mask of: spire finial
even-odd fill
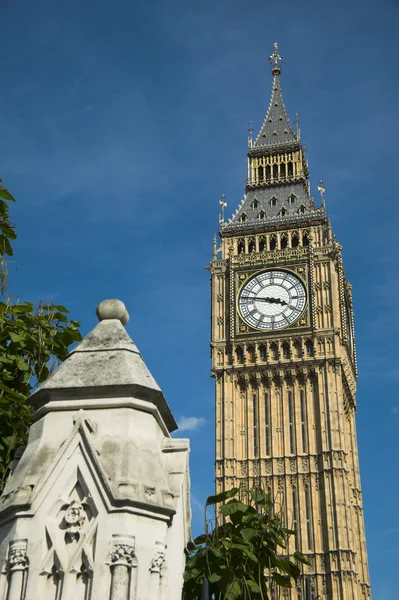
[[[249,134],[248,139],[248,144],[250,148],[251,148],[253,144],[253,140],[252,136],[253,132],[253,123],[254,122],[250,121],[248,130]]]
[[[296,118],[295,122],[296,128],[296,138],[299,142],[300,138],[300,131],[299,126],[300,122],[298,113],[296,113]]]
[[[219,203],[221,207],[221,212],[220,223],[224,223],[224,210],[227,205],[227,203],[225,200],[225,196],[226,195],[222,194]]]
[[[320,196],[323,203],[325,200],[324,196],[325,190],[325,188],[322,180],[320,180],[318,188],[317,188],[320,194]]]
[[[119,320],[125,326],[129,320],[129,315],[125,305],[123,302],[117,299],[107,299],[99,303],[97,307],[96,312],[99,321],[114,319]]]
[[[272,66],[272,71],[273,75],[279,75],[281,71],[279,64],[283,60],[281,56],[278,53],[278,43],[274,41],[273,49],[273,53],[269,58],[270,63]]]

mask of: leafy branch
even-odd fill
[[[0,178],[0,299],[0,364],[0,493],[3,488],[11,468],[13,454],[16,448],[26,443],[28,431],[31,421],[32,410],[27,399],[35,387],[46,379],[58,364],[65,359],[70,345],[80,340],[79,323],[68,318],[69,311],[61,305],[45,304],[41,303],[36,307],[32,303],[13,300],[8,294],[7,280],[9,260],[13,255],[12,243],[16,238],[16,232],[9,219],[9,202],[15,202],[14,198],[2,184]]]
[[[309,564],[304,555],[295,551],[292,561],[287,555],[288,539],[294,532],[283,527],[280,515],[275,515],[270,497],[261,489],[241,491],[236,487],[228,491],[208,498],[205,509],[205,533],[194,539],[194,546],[187,557],[184,579],[183,600],[196,600],[201,597],[201,592],[205,579],[209,587],[209,597],[219,600],[232,600],[269,599],[268,586],[292,587],[291,579],[296,580],[300,574],[300,564]],[[215,507],[220,504],[213,531],[209,532],[206,513],[209,506]]]

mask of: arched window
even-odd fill
[[[287,167],[287,171],[288,177],[293,177],[293,166],[292,162],[288,162]]]
[[[260,344],[262,345],[259,345],[259,356],[262,361],[265,361],[266,359],[266,347],[264,344]]]
[[[258,425],[258,414],[257,395],[253,393],[253,435],[254,453],[254,457],[257,457],[258,453],[258,433],[257,429]]]
[[[248,246],[248,252],[251,253],[255,252],[256,250],[256,245],[255,240],[254,238],[250,238]]]
[[[299,245],[299,237],[297,233],[294,233],[291,238],[291,244],[292,248],[297,248]]]
[[[239,362],[243,362],[244,360],[244,351],[242,346],[238,346],[236,349],[236,354],[238,363]]]
[[[265,392],[264,397],[265,419],[265,447],[267,457],[270,455],[271,437],[271,429],[270,424],[271,418],[270,413],[270,409],[269,394]]]
[[[309,244],[309,237],[307,233],[304,233],[302,237],[302,245],[304,246],[308,246]]]
[[[285,341],[282,345],[282,354],[284,359],[289,359],[290,357],[290,347],[288,343],[286,342]]]
[[[258,181],[261,182],[263,181],[264,175],[264,171],[263,166],[259,166],[258,169]]]
[[[280,163],[280,177],[284,177],[285,179],[286,173],[286,166],[283,162],[281,165]]]
[[[314,346],[312,341],[311,340],[307,340],[305,344],[306,354],[308,356],[314,356]]]
[[[298,212],[301,214],[304,214],[306,210],[305,206],[303,205],[301,205]]]
[[[244,239],[239,239],[238,242],[237,246],[237,250],[238,254],[246,253],[245,252],[245,243]]]
[[[257,199],[255,198],[252,203],[252,208],[256,208],[255,209],[259,206],[259,203]]]
[[[283,216],[285,216],[287,214],[287,210],[283,207],[280,211],[280,215]]]
[[[266,165],[266,180],[269,181],[270,181],[271,177],[271,169],[270,165]]]
[[[300,389],[300,404],[301,422],[302,444],[302,452],[304,453],[308,451],[307,439],[306,424],[306,401],[304,389]]]
[[[295,357],[297,358],[301,358],[302,350],[301,346],[301,342],[298,340],[297,339],[294,343],[294,347]]]
[[[288,246],[288,238],[286,234],[282,234],[280,242],[280,245],[281,249],[286,249]]]
[[[259,240],[259,251],[262,252],[265,250],[266,241],[264,237],[261,237]]]
[[[292,194],[290,195],[288,201],[290,205],[295,204],[297,198],[296,197],[294,194]]]
[[[279,356],[278,348],[277,344],[273,342],[270,347],[271,352],[271,356],[273,360],[278,360]]]
[[[295,427],[294,418],[295,420],[294,411],[294,407],[293,392],[288,390],[288,406],[289,428],[289,434],[290,450],[290,454],[295,454],[295,442],[294,431]]]
[[[272,206],[276,206],[277,204],[277,199],[274,195],[270,200],[270,205]]]
[[[273,166],[273,177],[274,179],[278,179],[278,165],[276,164],[274,165]]]
[[[270,237],[270,250],[272,251],[276,249],[277,245],[277,237],[274,235]]]
[[[245,222],[247,219],[247,217],[245,213],[242,213],[240,217],[240,222]]]
[[[265,213],[262,209],[258,215],[258,220],[263,220],[265,217]]]

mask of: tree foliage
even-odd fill
[[[41,304],[36,307],[31,303],[12,300],[9,295],[7,280],[9,261],[13,254],[11,242],[16,239],[16,232],[9,219],[9,202],[15,201],[7,189],[0,184],[0,361],[0,493],[3,488],[11,467],[13,453],[17,447],[25,444],[31,419],[32,409],[26,400],[34,388],[45,380],[57,364],[65,359],[70,344],[80,340],[79,323],[68,318],[69,311],[61,305]]]
[[[209,597],[218,600],[242,600],[269,599],[268,584],[283,587],[292,587],[291,581],[299,576],[301,563],[308,564],[304,555],[296,551],[292,560],[286,556],[288,538],[293,532],[283,527],[280,516],[274,514],[272,500],[262,489],[241,492],[237,487],[207,499],[205,510],[205,532],[194,540],[194,547],[187,556],[183,592],[183,600],[199,600],[205,579],[209,587]],[[215,521],[215,528],[209,533],[207,529],[206,511],[209,506],[215,506],[224,503],[218,508],[219,516]],[[222,519],[224,524],[217,524]]]

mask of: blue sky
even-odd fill
[[[192,446],[191,460],[194,530],[201,528],[201,504],[213,488],[213,383],[209,376],[209,275],[204,268],[211,258],[213,234],[217,228],[218,200],[223,192],[228,203],[227,215],[234,211],[243,193],[248,121],[259,127],[269,101],[271,77],[267,59],[277,39],[283,59],[282,86],[287,111],[292,121],[299,112],[302,136],[307,147],[313,194],[320,179],[324,179],[328,211],[338,240],[343,244],[346,273],[353,285],[360,378],[358,393],[358,432],[370,567],[374,596],[378,600],[396,600],[399,556],[398,475],[399,443],[398,281],[397,208],[397,114],[398,6],[395,0],[342,2],[287,1],[283,4],[254,0],[219,0],[134,2],[126,0],[71,0],[61,3],[48,0],[0,2],[1,35],[0,175],[18,201],[11,214],[19,235],[15,248],[18,264],[11,277],[12,293],[26,300],[52,300],[68,306],[86,334],[95,325],[95,304],[107,297],[120,297],[127,305],[132,318],[127,327],[166,396],[178,421],[184,418]]]

